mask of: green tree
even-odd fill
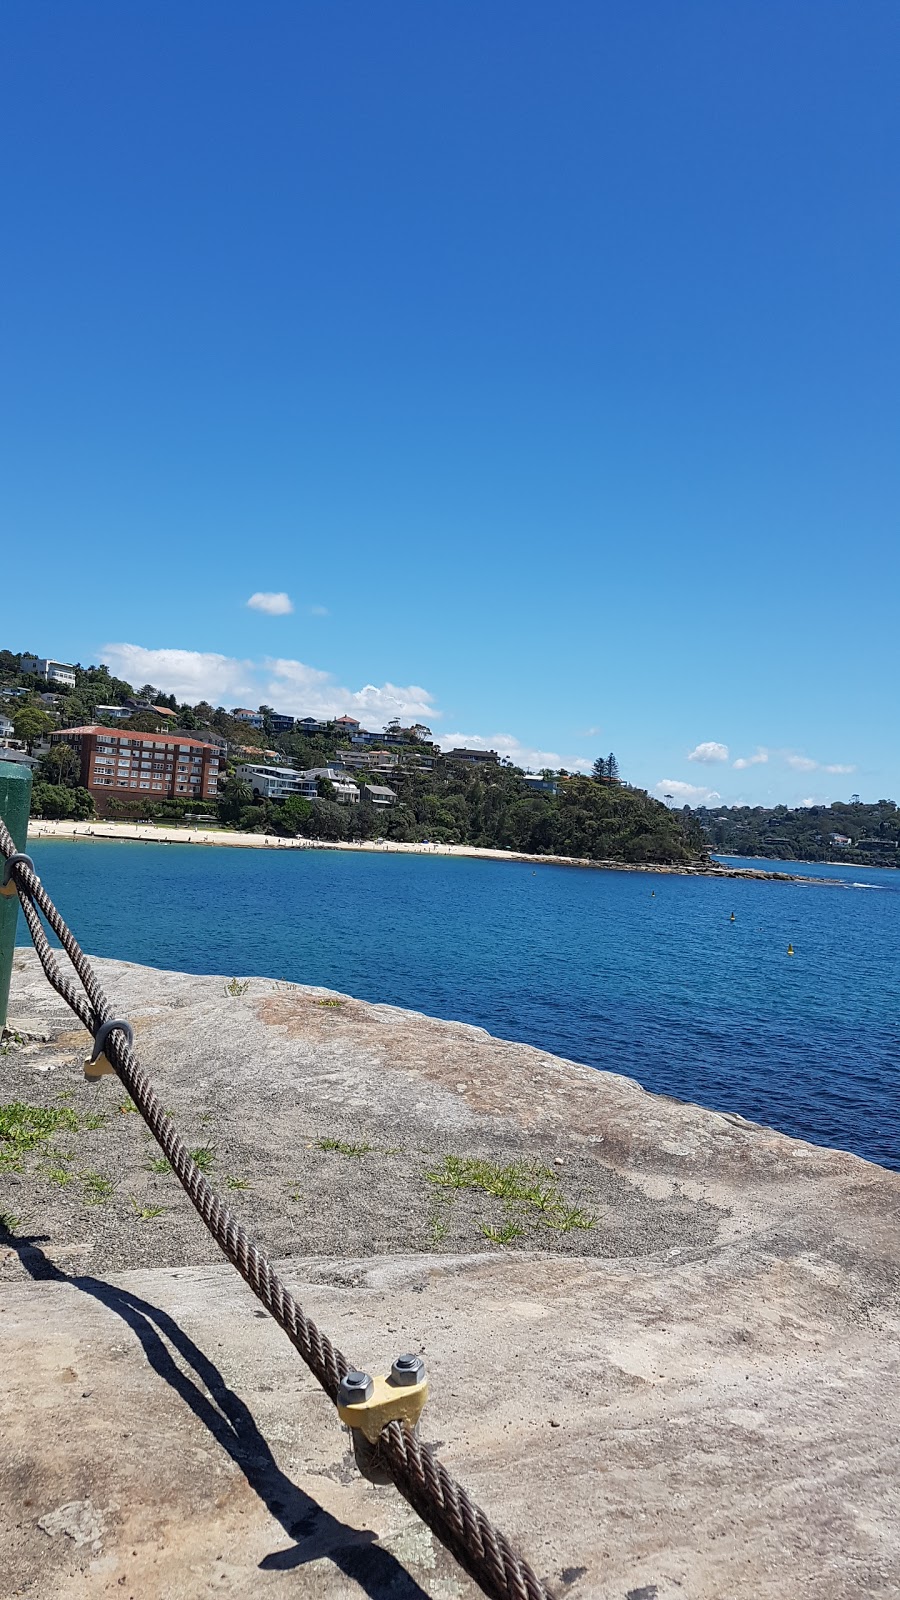
[[[266,803],[251,805],[242,809],[238,821],[238,825],[241,831],[252,831],[265,832],[269,830],[270,808]]]
[[[35,815],[54,820],[64,820],[68,819],[83,820],[95,814],[93,800],[88,790],[38,781],[32,788],[32,811]]]
[[[311,801],[299,795],[291,795],[286,798],[281,807],[281,815],[286,831],[295,835],[307,833],[316,808]]]
[[[607,774],[607,765],[606,758],[600,756],[594,760],[592,771],[592,777],[598,781],[605,781]]]
[[[237,824],[243,811],[253,803],[253,795],[251,787],[247,782],[232,775],[226,781],[218,796],[218,813],[222,821]]]
[[[41,758],[39,770],[41,778],[50,785],[62,785],[74,789],[77,785],[80,772],[80,759],[70,744],[60,742],[52,745],[48,753]]]
[[[347,814],[350,808],[326,799],[315,802],[314,837],[336,841],[347,839],[350,831],[350,820]]]
[[[35,742],[53,726],[52,720],[46,713],[31,706],[25,706],[14,715],[13,722],[15,737],[25,743],[27,750],[31,754]]]
[[[70,814],[74,820],[85,820],[95,816],[95,806],[93,798],[89,790],[83,787],[77,787],[69,790],[71,810]]]

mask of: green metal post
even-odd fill
[[[0,761],[0,816],[14,839],[18,851],[25,853],[32,784],[32,773],[30,767],[14,762]],[[0,1030],[6,1025],[8,1003],[19,901],[18,896],[8,897],[0,895]]]

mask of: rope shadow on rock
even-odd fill
[[[0,1243],[16,1251],[23,1267],[33,1280],[64,1283],[98,1301],[122,1319],[137,1337],[151,1369],[176,1393],[243,1473],[246,1482],[295,1543],[262,1559],[261,1570],[291,1570],[326,1557],[373,1600],[428,1600],[428,1594],[371,1531],[353,1529],[328,1512],[287,1477],[276,1461],[249,1408],[227,1384],[218,1369],[168,1313],[131,1292],[90,1276],[73,1276],[64,1272],[39,1248],[47,1236],[19,1236],[0,1225]],[[194,1378],[177,1366],[162,1334],[191,1370]]]

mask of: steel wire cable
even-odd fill
[[[255,1245],[200,1170],[161,1103],[150,1078],[120,1029],[110,1032],[103,1050],[216,1243],[286,1334],[331,1401],[336,1404],[340,1381],[352,1364],[304,1312],[263,1253]],[[524,1560],[424,1442],[402,1421],[387,1423],[378,1441],[378,1458],[389,1470],[397,1489],[491,1600],[550,1600],[549,1592]],[[114,1014],[91,964],[35,872],[25,862],[15,861],[10,868],[34,947],[49,982],[93,1036]],[[58,938],[85,992],[81,994],[60,969],[41,922],[39,911]],[[0,818],[0,851],[6,860],[16,852],[15,842]]]

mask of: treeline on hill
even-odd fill
[[[433,771],[423,771],[400,750],[398,768],[373,780],[395,790],[397,804],[376,808],[363,786],[359,804],[338,804],[327,781],[320,784],[320,798],[314,802],[298,796],[255,804],[251,789],[234,775],[234,766],[253,757],[233,753],[219,801],[141,800],[141,817],[176,820],[217,810],[219,821],[232,828],[338,841],[380,838],[409,842],[426,840],[531,853],[619,860],[630,863],[689,864],[703,857],[703,836],[697,820],[620,781],[614,755],[597,759],[592,777],[559,774],[556,793],[534,790],[510,762],[467,766],[437,755]],[[207,702],[189,706],[147,684],[137,690],[102,667],[76,667],[75,689],[53,688],[57,699],[52,708],[38,698],[47,685],[18,672],[19,657],[0,650],[0,706],[14,722],[17,736],[32,746],[54,727],[73,727],[93,720],[96,705],[142,700],[174,710],[178,727],[201,736],[211,730],[240,748],[274,751],[298,767],[320,767],[340,761],[341,743],[337,728],[306,736],[295,731],[277,736],[270,720],[271,708],[262,707],[266,726],[257,731]],[[41,757],[33,792],[34,813],[53,818],[88,817],[94,812],[92,796],[78,785],[78,763],[69,747],[56,745]],[[120,731],[157,731],[160,719],[146,710],[115,724]],[[3,689],[15,686],[33,691],[26,700],[4,701]],[[112,815],[135,816],[136,801],[112,802]]]
[[[894,800],[883,800],[867,805],[854,798],[847,802],[798,808],[731,807],[699,808],[693,813],[714,853],[796,861],[831,861],[892,866],[900,865],[900,812]]]
[[[374,807],[364,791],[359,804],[341,806],[328,798],[329,784],[322,784],[323,796],[316,803],[293,796],[281,803],[249,804],[249,791],[235,779],[229,779],[219,804],[223,819],[237,826],[332,840],[379,838],[409,842],[424,840],[532,853],[620,860],[631,863],[688,864],[703,855],[700,828],[636,788],[600,784],[590,777],[561,778],[557,794],[532,792],[524,782],[521,770],[511,765],[469,767],[442,759],[430,773],[401,769],[387,780],[398,795],[398,804],[388,808]]]

